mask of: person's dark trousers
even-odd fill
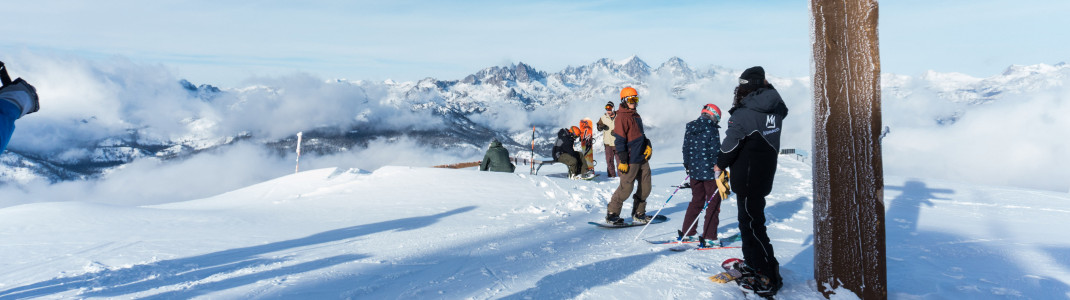
[[[605,145],[605,150],[607,170],[607,176],[610,178],[617,177],[617,167],[618,163],[616,162],[617,154],[616,149],[615,151],[615,146],[611,145]]]
[[[743,254],[745,263],[763,275],[775,281],[780,281],[779,264],[774,255],[774,251],[767,233],[766,220],[764,211],[766,204],[765,197],[737,194],[739,227],[741,232]]]
[[[715,180],[700,181],[692,178],[689,183],[691,187],[692,199],[686,211],[681,231],[688,236],[696,235],[700,225],[702,226],[702,238],[709,240],[716,240],[719,221],[720,204],[722,200],[717,192],[717,188]],[[710,201],[706,208],[704,220],[703,224],[698,224],[695,220],[702,211],[703,206],[706,205],[706,201]]]
[[[640,164],[629,164],[629,168],[627,172],[621,173],[619,185],[611,197],[608,207],[608,214],[620,214],[625,200],[631,196],[633,200],[632,216],[646,214],[646,200],[650,193],[652,173],[648,162],[643,162]],[[634,188],[635,194],[631,195]]]
[[[586,166],[583,160],[578,158],[570,153],[563,153],[558,156],[558,161],[564,164],[568,167],[569,171],[569,175],[577,175],[581,173],[586,170]]]

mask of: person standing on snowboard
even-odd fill
[[[738,220],[742,241],[745,269],[757,274],[753,286],[759,295],[775,295],[783,284],[779,271],[779,263],[775,256],[767,232],[765,215],[766,197],[771,191],[777,164],[783,120],[789,111],[776,89],[766,81],[764,68],[757,66],[745,70],[741,75],[735,93],[727,128],[715,171],[730,169],[731,190],[737,195],[738,207]]]
[[[692,193],[692,198],[684,217],[682,228],[678,233],[680,240],[696,235],[698,224],[696,220],[702,209],[706,207],[702,233],[700,240],[705,247],[705,242],[717,240],[717,231],[719,220],[720,205],[722,200],[718,192],[717,179],[720,172],[715,171],[721,145],[718,125],[721,114],[720,108],[711,103],[703,106],[700,116],[686,125],[683,147],[684,168],[687,172]]]
[[[621,102],[614,121],[613,135],[615,140],[615,148],[619,161],[617,166],[620,176],[620,182],[608,205],[606,222],[619,225],[625,222],[620,216],[624,200],[632,193],[635,182],[639,183],[633,196],[632,216],[633,222],[646,223],[653,218],[645,213],[646,200],[650,193],[651,183],[651,172],[649,161],[652,154],[652,148],[649,140],[645,135],[641,117],[636,110],[639,100],[637,92],[633,87],[624,87],[620,93]]]

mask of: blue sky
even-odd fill
[[[486,67],[521,62],[553,73],[569,65],[584,65],[601,58],[623,59],[635,54],[654,66],[676,55],[696,67],[715,65],[738,69],[761,64],[774,76],[807,76],[810,62],[810,15],[807,1],[764,1],[759,3],[716,1],[508,1],[304,1],[46,1],[7,2],[0,34],[0,60],[15,52],[81,56],[100,59],[128,59],[139,63],[162,64],[194,82],[233,86],[250,77],[302,72],[325,78],[417,80],[426,77],[455,80]],[[1068,62],[1065,28],[1070,28],[1070,1],[931,1],[897,0],[880,2],[881,71],[914,76],[925,71],[958,72],[980,77],[996,75],[1009,65]]]

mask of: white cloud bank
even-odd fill
[[[163,66],[138,64],[119,58],[99,60],[25,53],[2,57],[14,76],[24,77],[39,88],[43,110],[18,122],[11,148],[27,151],[52,151],[59,153],[136,129],[164,140],[233,135],[247,130],[258,138],[273,139],[290,136],[301,130],[358,124],[396,129],[433,128],[442,124],[427,112],[396,108],[397,97],[386,84],[359,82],[332,82],[305,74],[245,80],[250,87],[206,102],[190,96],[170,70]],[[892,130],[883,143],[886,174],[944,178],[984,184],[1009,185],[1063,191],[1070,187],[1070,159],[1066,137],[1070,135],[1070,113],[1064,81],[1070,71],[1065,66],[1045,79],[1055,82],[1037,88],[1003,93],[996,100],[980,105],[946,100],[946,87],[937,87],[921,78],[885,77],[882,122]],[[285,174],[293,171],[293,156],[280,158],[250,145],[238,145],[184,160],[168,162],[144,159],[117,170],[99,180],[0,189],[7,205],[16,202],[78,200],[112,203],[144,203],[144,198],[154,198],[164,202],[203,197]],[[674,86],[663,78],[652,77],[641,90],[641,111],[659,156],[679,157],[684,124],[697,117],[703,103],[716,103],[727,115],[736,73],[695,81],[674,92]],[[374,141],[369,149],[318,157],[307,155],[301,159],[306,167],[347,166],[370,170],[385,165],[427,166],[482,158],[482,149],[456,149],[448,152],[427,148],[412,140]],[[572,126],[582,117],[598,118],[606,100],[616,97],[614,92],[591,99],[576,99],[560,109],[542,108],[530,112],[504,105],[491,105],[496,112],[472,118],[493,129],[528,130],[531,123]],[[784,97],[790,109],[782,144],[784,148],[810,149],[812,132],[811,92],[808,78],[778,78],[776,69],[768,69],[770,79]],[[955,122],[941,125],[934,120],[956,115]]]

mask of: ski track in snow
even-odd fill
[[[742,255],[738,249],[672,252],[668,247],[634,240],[641,229],[600,229],[585,223],[601,220],[618,180],[601,176],[590,182],[563,179],[564,167],[543,169],[546,176],[403,167],[385,167],[375,171],[323,169],[302,172],[205,199],[141,207],[114,206],[73,202],[30,204],[0,208],[0,270],[0,298],[171,298],[520,299],[740,299],[743,295],[734,284],[714,284],[705,278],[720,272],[719,262]],[[1062,298],[1070,294],[1070,235],[1059,231],[1038,233],[1036,229],[1070,217],[1069,195],[1003,188],[987,188],[908,178],[887,177],[885,195],[887,212],[889,295],[892,299],[1003,298]],[[813,228],[810,168],[808,162],[781,155],[773,193],[767,197],[768,226],[785,281],[779,299],[823,299],[813,283]],[[678,162],[654,163],[654,184],[646,211],[669,215],[669,222],[650,225],[639,239],[670,239],[681,226],[691,191],[683,188],[666,205],[665,201],[685,174]],[[737,232],[735,197],[722,202],[719,237]],[[853,299],[854,295],[840,289],[835,299]],[[625,201],[624,212],[631,212],[631,201]]]

